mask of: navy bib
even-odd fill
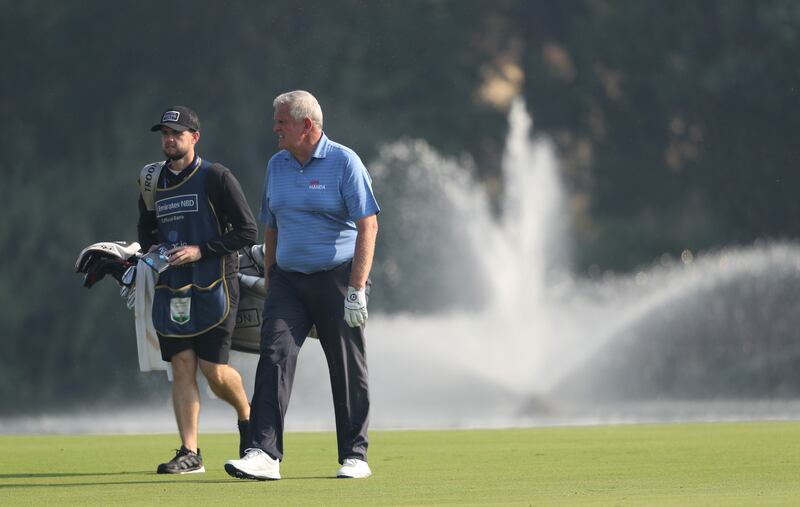
[[[207,332],[222,323],[230,312],[229,291],[224,277],[226,256],[205,258],[192,263],[169,268],[160,275],[155,290],[152,312],[154,327],[159,334],[170,337],[191,337]],[[155,192],[155,208],[158,227],[158,237],[162,247],[170,248],[186,245],[199,245],[221,237],[222,232],[214,209],[205,190],[205,179],[211,164],[198,157],[189,175],[176,185],[165,188],[166,176]]]

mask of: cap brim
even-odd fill
[[[182,132],[190,129],[187,127],[177,123],[167,122],[165,123],[159,123],[151,127],[151,132],[159,131],[162,127],[166,127],[171,129],[175,131]]]

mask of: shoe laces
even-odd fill
[[[197,453],[190,450],[183,446],[180,447],[182,448],[176,450],[175,458],[178,458],[184,456],[199,456],[199,448]]]
[[[258,457],[262,454],[266,454],[263,450],[255,448],[248,448],[246,449],[245,450],[245,454],[243,458],[240,459],[245,460],[247,460],[254,459]]]

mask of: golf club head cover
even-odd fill
[[[131,266],[131,262],[122,259],[118,259],[100,256],[92,256],[86,268],[84,280],[84,286],[88,288],[104,278],[107,274],[112,276],[121,284],[121,280],[122,276],[129,266]]]
[[[133,263],[139,253],[140,245],[136,242],[131,243],[116,241],[114,242],[103,242],[95,243],[83,249],[75,262],[75,273],[85,273],[83,286],[89,288],[100,280],[107,274],[113,275],[117,282],[122,283],[122,277],[125,272]]]

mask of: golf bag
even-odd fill
[[[239,251],[239,268],[240,296],[231,348],[238,351],[258,354],[260,345],[262,316],[266,293],[264,279],[264,257],[262,244],[257,244]]]
[[[262,244],[257,244],[239,251],[239,263],[240,297],[236,322],[232,343],[232,349],[244,352],[259,354],[262,318],[266,292],[264,280],[264,253]],[[312,327],[308,334],[308,338],[318,338],[316,328]]]

